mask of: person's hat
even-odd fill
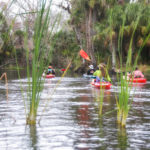
[[[103,68],[104,67],[102,63],[98,65],[99,68]]]
[[[94,69],[93,65],[90,65],[89,67],[90,69]]]
[[[104,67],[106,67],[106,63],[102,63],[100,64]]]

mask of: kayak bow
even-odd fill
[[[94,82],[94,81],[91,83],[94,87],[99,88],[106,89],[110,89],[112,84],[109,82]]]

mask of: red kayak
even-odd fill
[[[56,76],[52,74],[44,76],[47,78],[54,78]]]
[[[129,80],[131,81],[129,82],[138,83],[146,83],[148,81],[144,78],[134,78]]]
[[[97,88],[110,89],[112,84],[109,82],[92,82],[91,84]]]

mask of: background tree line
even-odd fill
[[[85,50],[91,58],[93,63],[101,62],[102,61],[106,62],[110,60],[113,67],[117,65],[119,58],[119,54],[120,50],[124,61],[126,61],[127,54],[129,49],[132,48],[132,59],[134,60],[140,47],[143,43],[145,38],[150,32],[150,4],[149,0],[139,1],[132,3],[128,0],[65,0],[66,3],[59,4],[58,7],[68,12],[69,18],[65,24],[65,25],[60,28],[52,33],[49,33],[52,39],[53,39],[51,43],[49,43],[48,39],[43,41],[43,50],[45,50],[45,54],[51,49],[52,46],[51,58],[47,58],[45,55],[45,60],[50,59],[53,64],[58,67],[66,66],[71,59],[74,58],[72,65],[75,69],[81,65],[82,61],[78,53],[81,48]],[[24,9],[29,8],[29,13],[21,14],[22,20],[23,28],[17,28],[17,24],[16,20],[12,18],[11,20],[5,15],[5,11],[1,11],[0,16],[0,65],[4,64],[8,60],[15,58],[15,52],[22,63],[26,62],[25,61],[25,53],[26,49],[24,46],[25,32],[24,27],[28,27],[28,36],[29,38],[28,43],[28,47],[31,52],[31,60],[32,58],[33,42],[35,18],[34,13],[30,12],[36,12],[35,8],[30,3],[26,1],[26,6],[29,6],[24,8],[24,4],[17,2],[18,6]],[[150,39],[148,39],[141,53],[140,57],[139,62],[143,64],[150,64],[149,56],[150,58]],[[120,34],[123,36],[120,47],[118,43]],[[63,25],[61,21],[56,19],[55,21],[61,25]],[[132,43],[130,42],[134,31],[134,34]],[[120,32],[123,26],[123,32],[121,34]],[[137,23],[137,18],[139,19]]]

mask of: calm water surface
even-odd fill
[[[6,94],[4,81],[0,81],[0,150],[72,150],[105,150],[103,149],[112,150],[146,150],[150,149],[150,83],[149,81],[145,84],[134,87],[131,92],[131,98],[134,94],[133,104],[128,116],[126,128],[122,129],[116,124],[116,112],[113,111],[116,107],[115,95],[118,95],[120,88],[116,82],[110,90],[104,90],[103,114],[107,112],[111,112],[100,119],[98,115],[98,100],[101,94],[99,90],[94,88],[90,84],[90,80],[80,77],[65,77],[57,88],[54,90],[60,77],[45,80],[44,89],[42,92],[40,104],[38,113],[37,120],[41,119],[40,124],[33,126],[26,126],[25,111],[23,98],[21,93],[20,80],[16,79],[16,72],[8,72],[9,86],[9,92],[8,103],[6,100]],[[22,76],[21,80],[24,91],[26,90],[28,86],[26,77]],[[45,112],[41,114],[46,104],[47,106]],[[24,97],[26,97],[26,92],[24,92]]]

